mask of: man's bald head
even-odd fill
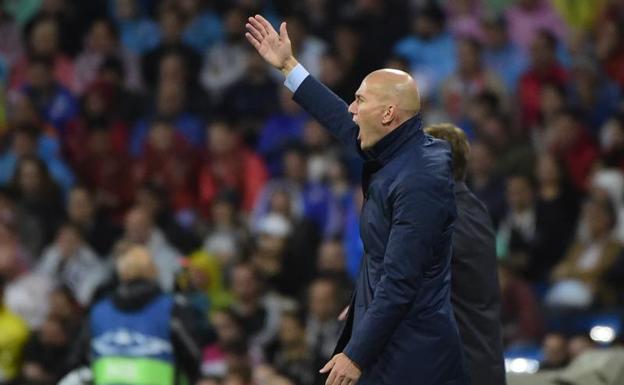
[[[354,102],[349,107],[349,112],[353,114],[353,120],[359,127],[359,138],[361,148],[365,150],[371,148],[384,136],[417,114],[420,110],[420,99],[418,90],[415,80],[406,72],[394,69],[382,69],[370,73],[363,81],[356,93]]]
[[[396,105],[405,114],[404,118],[408,119],[416,114],[420,111],[420,96],[414,79],[407,73],[403,71],[395,69],[380,69],[370,73],[363,81],[371,92],[377,94],[381,101]]]
[[[122,282],[127,282],[137,280],[155,280],[158,273],[157,268],[148,249],[141,246],[133,246],[117,257],[116,264],[116,271],[119,278]]]

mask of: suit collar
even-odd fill
[[[413,137],[418,135],[422,135],[422,120],[420,114],[417,114],[383,137],[371,149],[366,151],[367,159],[377,161],[384,165],[390,161],[397,153],[403,145]]]

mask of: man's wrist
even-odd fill
[[[295,58],[294,56],[290,56],[284,63],[280,70],[284,75],[284,76],[288,76],[289,73],[299,64]]]

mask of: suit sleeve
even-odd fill
[[[341,142],[349,149],[356,152],[363,157],[357,138],[359,130],[358,126],[353,122],[351,114],[348,111],[348,105],[339,97],[312,76],[307,76],[296,90],[294,94],[294,100],[327,129]]]
[[[392,221],[390,233],[384,257],[380,280],[375,289],[373,300],[353,332],[350,340],[343,352],[362,369],[366,369],[383,350],[391,335],[405,315],[410,305],[417,296],[421,286],[424,268],[431,262],[434,246],[443,230],[449,215],[432,186],[423,185],[412,180],[397,187],[392,202]]]

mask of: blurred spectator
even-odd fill
[[[204,143],[204,135],[202,123],[199,117],[188,111],[188,102],[186,99],[184,84],[177,83],[171,79],[160,84],[156,93],[156,97],[154,109],[150,115],[141,120],[133,127],[130,142],[130,151],[131,155],[136,156],[142,155],[149,135],[152,120],[168,120],[175,130],[175,132],[189,144],[196,149],[200,148]]]
[[[233,311],[240,318],[244,332],[248,337],[252,347],[261,348],[265,347],[276,337],[279,330],[279,324],[281,315],[284,309],[284,302],[273,294],[266,293],[260,274],[253,265],[242,263],[237,265],[233,268],[231,280],[231,285],[234,298]]]
[[[135,196],[135,204],[148,212],[155,221],[156,226],[161,230],[168,241],[176,248],[185,254],[195,251],[200,247],[200,240],[191,230],[192,221],[194,220],[193,213],[183,212],[177,212],[173,210],[167,189],[151,181],[140,186],[137,190]]]
[[[564,259],[556,266],[551,275],[553,284],[544,301],[552,307],[567,307],[577,309],[586,309],[596,303],[603,305],[612,303],[615,299],[607,284],[602,280],[602,276],[613,266],[618,255],[621,251],[621,245],[611,236],[611,231],[617,223],[617,214],[610,199],[592,198],[584,204],[581,220],[581,225],[587,229],[588,236],[585,240],[577,238],[570,248]]]
[[[497,253],[499,257],[507,260],[521,271],[525,271],[526,267],[530,260],[530,256],[536,235],[535,189],[533,183],[529,177],[518,175],[513,175],[507,178],[506,191],[508,213],[499,226],[497,237]]]
[[[303,125],[303,144],[308,154],[308,179],[318,182],[328,179],[336,196],[341,196],[345,193],[348,193],[349,175],[345,165],[336,158],[340,156],[340,152],[330,134],[314,119],[310,119]]]
[[[620,171],[624,171],[624,116],[620,115],[614,115],[600,128],[599,139],[601,154],[601,162],[607,167],[613,167],[619,169]]]
[[[80,342],[84,350],[81,356],[82,361],[90,361],[93,367],[110,368],[94,371],[95,382],[110,383],[120,380],[114,368],[121,364],[130,369],[139,378],[149,382],[158,382],[165,381],[172,384],[179,384],[185,381],[193,382],[198,374],[198,365],[200,358],[199,345],[212,341],[213,335],[198,335],[196,315],[179,298],[162,292],[157,283],[158,269],[148,250],[142,247],[132,247],[116,259],[116,270],[120,280],[120,284],[112,295],[95,304],[89,315],[89,325],[83,331]],[[154,352],[153,344],[163,347]]]
[[[9,186],[17,198],[16,202],[19,209],[31,215],[37,219],[43,231],[45,244],[51,241],[59,225],[63,218],[63,208],[61,192],[57,185],[53,181],[45,164],[40,160],[36,158],[27,156],[23,158],[18,162],[14,176]]]
[[[483,50],[485,66],[497,74],[504,81],[508,91],[515,92],[518,80],[524,71],[527,64],[526,57],[520,49],[510,38],[507,27],[507,23],[503,17],[485,18],[482,23],[484,51]]]
[[[31,56],[27,65],[28,73],[28,80],[24,83],[19,91],[29,98],[35,108],[41,117],[43,121],[53,126],[61,137],[69,121],[77,115],[78,111],[78,102],[66,87],[56,82],[52,76],[52,62],[48,57],[40,56]]]
[[[70,58],[60,51],[60,46],[61,42],[60,38],[59,25],[55,18],[44,16],[34,22],[27,36],[27,47],[25,52],[21,58],[17,61],[13,67],[9,83],[10,89],[15,90],[23,86],[29,77],[28,72],[30,72],[31,62],[34,57],[43,57],[48,61],[49,73],[50,80],[67,89],[71,89],[72,84],[74,77],[74,65]]]
[[[235,192],[225,190],[215,197],[210,208],[210,213],[208,226],[206,234],[204,238],[203,249],[207,253],[215,255],[223,266],[224,269],[229,270],[233,264],[241,259],[248,246],[249,240],[248,230],[244,222],[244,218],[239,215],[238,206],[238,196]]]
[[[624,176],[620,170],[609,168],[595,170],[591,178],[590,195],[596,197],[603,199],[609,199],[613,204],[616,211],[617,223],[614,227],[612,234],[618,241],[624,242]],[[581,229],[582,232],[587,229]]]
[[[10,147],[5,150],[0,156],[0,184],[7,185],[16,172],[17,166],[22,159],[30,157],[35,157],[44,161],[52,178],[58,184],[67,192],[74,182],[74,175],[71,169],[62,159],[56,148],[57,146],[56,138],[40,131],[39,127],[30,125],[19,126],[10,134],[11,140]]]
[[[42,225],[35,216],[17,205],[16,198],[8,187],[0,187],[0,221],[4,234],[1,238],[5,246],[20,248],[24,255],[20,258],[25,268],[30,261],[30,258],[34,255],[39,255],[44,246],[44,235]]]
[[[209,117],[212,111],[209,96],[198,83],[196,73],[190,73],[190,69],[185,58],[180,52],[174,51],[170,51],[161,56],[158,68],[158,84],[173,83],[184,85],[185,98],[183,99],[187,102],[189,112],[196,114],[204,118]]]
[[[290,311],[282,314],[278,339],[278,348],[274,355],[273,362],[276,370],[290,379],[297,384],[304,385],[314,385],[315,373],[318,366],[314,356],[308,347],[306,340],[306,332],[305,323],[303,318],[298,311]]]
[[[339,300],[341,296],[337,280],[327,277],[319,277],[310,284],[308,295],[308,301],[309,311],[306,323],[306,334],[307,344],[310,350],[314,353],[315,367],[320,367],[332,357],[335,343],[338,339],[341,330],[342,324],[337,318],[339,311]]]
[[[592,341],[589,335],[584,334],[580,334],[571,337],[568,342],[568,355],[572,361],[586,352],[597,348],[596,344]]]
[[[559,63],[556,55],[557,41],[553,34],[545,30],[540,30],[531,42],[530,59],[529,69],[520,77],[518,92],[523,123],[527,129],[536,124],[539,117],[538,113],[541,102],[541,90],[547,82],[563,86],[568,79],[567,71]],[[523,0],[526,1],[543,1],[541,0]]]
[[[292,100],[292,93],[283,86],[279,92],[280,111],[268,117],[259,137],[257,147],[258,152],[263,156],[267,163],[271,176],[277,176],[285,172],[281,169],[284,153],[293,143],[297,143],[303,138],[304,125],[309,119],[307,113]]]
[[[129,124],[134,123],[140,116],[143,112],[145,102],[143,96],[126,88],[126,71],[121,61],[117,57],[111,56],[107,56],[102,62],[98,70],[97,79],[108,85],[112,88],[111,103],[111,118],[120,119]]]
[[[608,18],[597,27],[596,39],[595,43],[596,55],[602,67],[602,69],[611,80],[618,84],[620,88],[624,87],[624,28],[621,22],[613,18]]]
[[[114,220],[119,220],[124,212],[132,202],[134,191],[134,187],[132,183],[130,163],[128,155],[116,148],[113,132],[98,122],[86,132],[85,142],[79,143],[81,152],[84,156],[75,167],[80,179],[93,193],[96,205],[111,215]],[[125,181],[123,184],[118,181]]]
[[[7,67],[3,70],[8,71],[8,65],[13,64],[19,58],[23,51],[22,42],[22,35],[20,27],[15,19],[7,10],[6,4],[3,4],[3,6],[0,10],[0,36],[3,37],[0,43],[0,56],[6,62],[4,63]],[[3,80],[7,80],[8,74],[4,72]]]
[[[232,310],[226,309],[221,309],[213,311],[211,319],[217,334],[217,342],[213,344],[206,346],[203,351],[201,367],[201,374],[204,376],[214,376],[220,378],[224,377],[228,370],[228,366],[225,354],[225,347],[237,341],[245,338],[242,321]]]
[[[197,197],[197,188],[193,177],[196,173],[199,165],[197,154],[182,135],[173,126],[174,122],[164,119],[152,121],[142,155],[136,162],[134,170],[134,176],[137,186],[149,182],[156,184],[169,193],[169,203],[174,213],[178,213],[184,210],[189,210],[196,205]]]
[[[253,131],[245,134],[249,135],[254,141],[261,122],[276,112],[278,101],[278,90],[276,82],[270,76],[266,64],[258,54],[246,49],[245,54],[246,60],[244,73],[231,84],[224,89],[219,109],[228,119],[237,119],[242,123],[246,123]]]
[[[19,374],[24,345],[28,337],[29,330],[26,324],[22,319],[7,308],[4,300],[5,282],[5,278],[0,275],[0,328],[3,332],[0,341],[0,349],[3,353],[0,358],[0,371],[2,374],[2,381],[7,383],[16,379]]]
[[[89,304],[94,292],[107,275],[107,270],[98,257],[85,241],[79,228],[70,224],[65,224],[59,230],[55,241],[43,254],[36,271],[49,277],[58,284],[66,286],[71,290],[73,295],[82,306]]]
[[[318,249],[318,255],[316,259],[317,263],[315,267],[318,272],[318,278],[322,280],[324,277],[328,280],[334,280],[337,286],[336,291],[336,298],[333,300],[343,300],[346,302],[350,299],[346,296],[352,291],[354,279],[347,271],[347,263],[345,249],[343,242],[339,237],[334,237],[322,241]],[[316,281],[316,279],[310,282],[310,290]]]
[[[270,181],[265,187],[257,200],[252,217],[252,226],[270,209],[274,191],[285,191],[289,197],[290,206],[288,215],[298,219],[302,217],[314,223],[321,234],[326,235],[331,235],[339,231],[340,221],[336,207],[337,203],[333,199],[331,192],[326,184],[309,181],[307,174],[307,157],[304,149],[299,146],[293,145],[285,151],[282,160],[283,178]]]
[[[475,142],[471,144],[471,154],[468,165],[468,185],[477,197],[484,202],[487,207],[493,222],[496,229],[505,212],[506,208],[504,192],[505,188],[503,179],[495,173],[494,166],[495,162],[493,153],[489,146],[482,142]]]
[[[537,161],[535,174],[537,179],[535,213],[536,217],[535,228],[535,236],[531,252],[531,256],[526,269],[526,275],[533,281],[545,281],[550,271],[562,258],[573,238],[579,210],[579,196],[568,180],[561,166],[551,155],[545,153],[540,155]]]
[[[251,211],[268,178],[268,174],[263,160],[254,152],[245,146],[240,135],[233,125],[224,120],[219,120],[211,123],[207,128],[206,149],[203,162],[199,172],[199,207],[204,213],[208,212],[215,198],[223,191],[233,191],[240,199],[240,207],[246,213]]]
[[[553,333],[551,333],[545,336],[542,346],[543,354],[544,356],[540,365],[540,370],[550,370],[561,369],[567,366],[570,360],[568,353],[568,342],[564,335]]]
[[[297,52],[298,61],[308,70],[310,74],[316,77],[320,74],[320,62],[321,58],[327,49],[327,45],[324,41],[313,35],[309,34],[305,22],[299,16],[291,16],[285,19],[288,26],[288,32],[294,52]]]
[[[563,85],[555,83],[546,83],[541,87],[540,96],[539,115],[534,126],[531,127],[531,138],[533,146],[538,151],[546,151],[548,145],[547,140],[548,128],[552,127],[560,112],[566,108],[568,104],[566,91]]]
[[[497,76],[485,68],[482,63],[482,46],[477,40],[464,38],[458,41],[456,50],[457,56],[457,69],[455,73],[442,82],[442,96],[443,102],[447,115],[454,121],[458,121],[466,116],[468,107],[468,99],[485,91],[489,91],[495,94],[500,104],[505,107],[508,104],[506,100],[506,91],[501,81]]]
[[[75,76],[72,88],[77,94],[82,94],[87,88],[96,79],[98,71],[106,57],[115,56],[121,60],[127,73],[125,81],[126,86],[132,89],[140,89],[142,80],[140,77],[138,57],[121,46],[119,39],[119,32],[111,20],[102,18],[93,22],[87,35],[81,53],[75,58]]]
[[[223,29],[222,22],[219,15],[210,7],[206,6],[204,1],[200,0],[186,0],[178,2],[185,21],[185,26],[183,34],[183,41],[196,50],[200,55],[204,53],[223,38]]]
[[[451,33],[459,38],[464,38],[481,40],[482,32],[479,22],[479,16],[483,13],[482,5],[480,0],[459,0],[452,2],[447,2],[445,12],[448,17],[448,23]]]
[[[299,293],[299,289],[303,286],[301,277],[297,277],[295,282],[292,278],[293,271],[289,270],[288,257],[287,243],[293,230],[292,224],[287,217],[276,213],[271,213],[261,219],[256,230],[255,246],[250,258],[250,262],[261,275],[270,287],[274,288],[280,293],[284,295],[294,296]]]
[[[618,97],[621,91],[615,84],[605,81],[604,77],[599,72],[596,64],[588,57],[576,59],[571,69],[571,105],[578,110],[583,121],[587,127],[591,136],[596,139],[598,135],[598,131],[600,127],[616,110]]]
[[[69,193],[67,205],[67,215],[69,222],[79,228],[89,246],[91,247],[98,257],[102,258],[106,257],[110,254],[113,244],[121,235],[121,229],[113,223],[108,216],[97,207],[92,194],[86,186],[75,186]]]
[[[142,54],[156,46],[159,40],[158,25],[152,20],[141,14],[138,2],[137,0],[113,0],[109,2],[112,3],[112,16],[119,26],[121,41],[125,48],[136,54]]]
[[[608,1],[604,0],[584,0],[573,3],[568,2],[564,0],[553,0],[552,2],[553,8],[557,11],[568,26],[580,32],[590,31],[594,26],[605,6]]]
[[[246,14],[239,8],[233,7],[228,9],[224,16],[224,39],[215,45],[206,53],[201,73],[201,82],[206,89],[219,101],[222,95],[226,88],[242,78],[248,65],[249,57],[249,49],[244,39],[245,18]]]
[[[157,268],[158,282],[163,291],[169,292],[173,289],[175,277],[180,268],[178,259],[180,254],[166,239],[162,231],[155,226],[154,219],[149,211],[142,207],[134,207],[128,211],[126,215],[123,241],[145,246],[149,252]]]
[[[187,76],[189,80],[194,81],[198,78],[198,75],[201,64],[201,56],[190,47],[184,43],[182,35],[184,26],[183,15],[175,3],[161,3],[159,11],[159,19],[160,41],[158,46],[144,54],[141,60],[142,71],[145,84],[153,89],[156,85],[163,61],[162,58],[168,54],[175,53],[183,58],[184,65]]]
[[[537,300],[531,288],[527,282],[516,276],[510,268],[503,264],[499,264],[498,274],[500,282],[501,292],[501,319],[503,335],[503,344],[505,348],[514,345],[519,345],[534,344],[538,342],[542,334],[543,323]]]
[[[128,145],[129,137],[129,130],[128,123],[114,114],[113,86],[103,81],[95,81],[86,89],[81,101],[80,113],[75,118],[68,122],[63,139],[65,147],[66,156],[72,163],[74,167],[80,167],[80,164],[86,160],[90,153],[89,147],[85,145],[93,131],[100,129],[106,130],[106,136],[108,136],[114,151],[119,154],[125,153]]]
[[[598,151],[581,122],[577,112],[569,109],[564,109],[559,112],[553,120],[552,126],[547,129],[546,136],[546,148],[563,164],[567,174],[575,188],[580,191],[586,191],[588,187],[588,178],[595,161],[598,159]]]
[[[395,54],[404,57],[409,61],[411,70],[419,85],[419,90],[422,96],[428,97],[441,81],[451,74],[456,68],[455,42],[453,38],[447,31],[445,25],[445,16],[442,10],[431,1],[427,6],[417,10],[412,23],[413,35],[404,38],[398,42],[394,49]]]
[[[67,359],[69,354],[71,337],[70,336],[71,331],[67,326],[63,324],[63,320],[49,316],[39,330],[31,336],[24,349],[23,364],[20,381],[27,384],[55,384],[65,372],[67,365]]]
[[[558,39],[562,39],[566,36],[567,30],[566,26],[561,18],[552,8],[550,1],[544,0],[521,0],[506,10],[506,17],[509,28],[510,36],[515,43],[527,53],[540,31],[547,31]]]

